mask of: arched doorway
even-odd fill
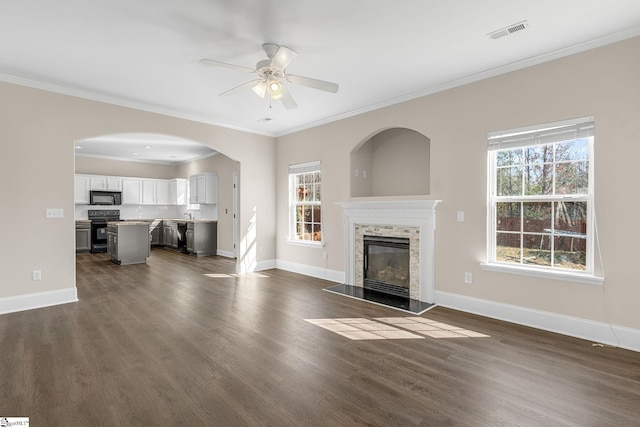
[[[128,133],[107,135],[79,140],[74,143],[75,158],[74,171],[77,176],[114,177],[127,180],[140,179],[154,190],[156,181],[158,188],[168,186],[171,180],[183,180],[188,190],[188,178],[197,174],[216,173],[218,182],[217,203],[196,205],[188,203],[188,197],[171,202],[147,198],[139,203],[125,201],[119,208],[121,219],[176,218],[193,217],[218,221],[218,255],[235,257],[238,244],[238,186],[236,181],[240,171],[240,163],[200,143],[167,135],[148,133]],[[76,199],[75,212],[75,220],[87,220],[87,213],[91,206]]]

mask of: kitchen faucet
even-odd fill
[[[183,214],[189,217],[189,219],[193,219],[192,214],[193,213],[187,212]]]

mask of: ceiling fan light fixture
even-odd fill
[[[282,97],[282,93],[284,88],[282,84],[276,80],[272,80],[268,82],[267,90],[268,92],[272,98],[273,99],[278,99]]]
[[[262,81],[252,87],[253,92],[257,95],[262,98],[264,98],[267,90],[267,86],[266,82]]]

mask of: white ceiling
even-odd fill
[[[118,134],[102,136],[75,142],[75,153],[79,156],[104,158],[109,159],[175,165],[217,155],[216,151],[202,144],[170,136],[150,133],[137,133],[133,134]]]
[[[640,0],[407,0],[252,0],[113,0],[100,2],[79,0],[22,0],[0,2],[0,80],[51,90],[273,136],[281,135],[580,51],[640,35]],[[286,111],[278,100],[270,105],[248,89],[227,97],[217,94],[256,77],[243,71],[201,64],[198,60],[205,58],[251,67],[266,57],[261,45],[268,41],[292,48],[299,53],[286,71],[290,73],[335,82],[341,86],[337,94],[291,85],[287,85],[299,108]],[[486,34],[527,19],[530,27],[495,41]]]

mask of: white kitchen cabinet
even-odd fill
[[[90,178],[87,176],[75,175],[75,181],[74,192],[75,204],[89,204],[89,192]]]
[[[217,204],[217,174],[206,173],[191,176],[189,177],[190,193],[190,204]]]
[[[150,179],[143,179],[142,182],[142,204],[156,204],[156,180]]]
[[[170,180],[163,180],[159,179],[161,180],[156,180],[156,205],[167,205],[171,204],[170,201]]]
[[[169,204],[174,205],[182,206],[187,205],[187,180],[182,178],[177,178],[169,180]]]
[[[90,190],[115,191],[122,191],[122,178],[118,177],[108,176],[90,176]]]
[[[130,204],[138,205],[142,204],[142,179],[128,178],[122,178],[122,204],[125,205],[132,205]]]

